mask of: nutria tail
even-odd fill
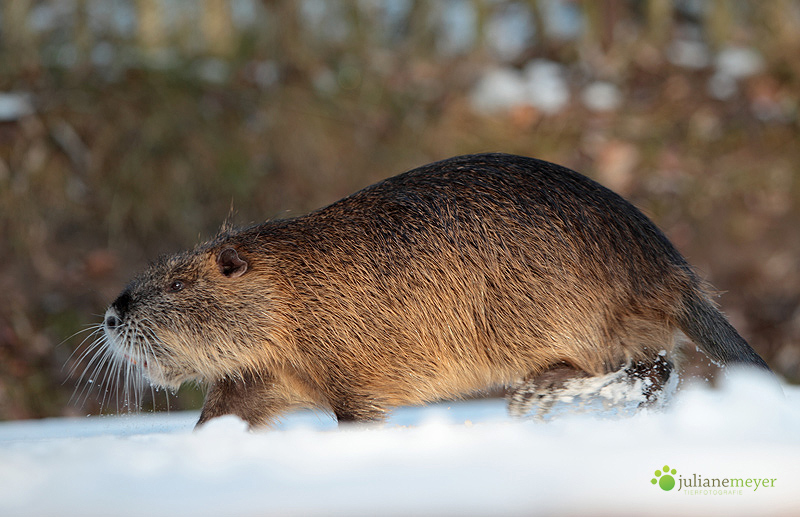
[[[753,365],[771,371],[767,364],[749,344],[743,339],[710,299],[703,293],[695,289],[685,295],[681,314],[678,315],[677,321],[679,328],[713,360],[723,365]]]

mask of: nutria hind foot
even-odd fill
[[[554,366],[542,373],[525,379],[507,391],[508,413],[513,417],[520,418],[532,417],[538,420],[544,420],[558,402],[573,403],[580,410],[595,402],[600,402],[603,409],[615,409],[619,412],[630,413],[640,409],[657,407],[665,403],[673,393],[676,386],[677,377],[672,363],[662,355],[650,361],[631,361],[617,370],[604,375],[592,376],[585,372],[563,363]]]

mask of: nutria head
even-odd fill
[[[234,246],[223,244],[199,246],[193,250],[160,259],[132,281],[106,311],[102,326],[106,360],[119,372],[125,372],[125,376],[142,373],[153,385],[175,389],[186,381],[211,382],[259,362],[253,351],[253,340],[265,334],[263,308],[268,296],[264,289],[257,289],[253,271],[247,258]],[[253,296],[260,298],[259,329],[250,323],[253,319],[247,312],[254,310]]]

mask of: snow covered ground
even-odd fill
[[[704,386],[684,387],[666,410],[619,419],[604,411],[598,414],[563,414],[547,422],[509,420],[502,400],[487,400],[398,409],[385,427],[338,430],[328,416],[301,412],[288,417],[280,430],[252,433],[235,417],[217,419],[199,431],[192,431],[196,413],[181,413],[0,423],[0,516],[102,516],[419,515],[798,515],[800,506],[800,387],[785,387],[782,396],[769,381],[754,374],[732,375],[719,390]],[[658,482],[670,475],[677,484],[665,491]],[[720,486],[702,488],[703,482]]]

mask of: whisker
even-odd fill
[[[105,336],[101,335],[96,341],[80,354],[69,372],[70,376],[74,376],[76,374],[79,367],[82,363],[88,359],[88,363],[84,367],[84,371],[79,377],[78,382],[81,382],[86,371],[94,362],[98,360],[98,356],[102,355],[100,351],[104,349],[107,345]],[[91,353],[91,359],[89,357]]]
[[[165,368],[161,357],[163,345],[153,329],[156,324],[148,319],[125,321],[113,331],[108,333],[104,323],[91,324],[72,335],[69,339],[83,335],[79,344],[70,354],[63,367],[68,370],[67,378],[75,380],[75,387],[69,402],[83,407],[91,395],[96,394],[101,413],[114,409],[118,412],[139,412],[150,399],[155,410],[160,387],[150,379],[166,379]],[[167,411],[171,405],[169,390],[164,389]]]
[[[108,338],[103,334],[98,334],[96,340],[81,354],[71,370],[71,376],[74,376],[77,372],[80,365],[91,355],[89,361],[84,365],[83,369],[76,383],[76,388],[69,402],[79,401],[82,408],[95,385],[93,377],[96,377],[98,372],[110,359],[110,351],[108,347]],[[82,389],[78,390],[82,385]]]
[[[112,380],[120,364],[118,359],[109,348],[103,351],[103,360],[98,365],[92,373],[96,377],[101,377],[100,384],[102,390],[102,397],[100,401],[101,411],[106,407],[106,402],[109,396],[109,387],[112,386]]]
[[[70,365],[64,380],[62,384],[73,378],[82,364],[90,354],[95,353],[97,349],[103,346],[104,337],[101,331],[101,327],[96,326],[90,329],[85,330],[92,330],[91,334],[85,337],[81,342],[71,353],[62,367],[62,371],[69,365]],[[84,346],[88,340],[93,340],[89,346]]]
[[[79,330],[70,335],[55,345],[56,349],[62,346],[79,335],[86,332],[92,331],[92,333],[96,332],[98,328],[102,329],[102,323],[98,324],[96,323],[91,323],[87,324],[84,324],[82,329]],[[82,340],[81,343],[82,344],[91,337],[91,333],[90,336]],[[70,355],[70,359],[75,352],[75,349]],[[80,344],[77,346],[80,347]]]

